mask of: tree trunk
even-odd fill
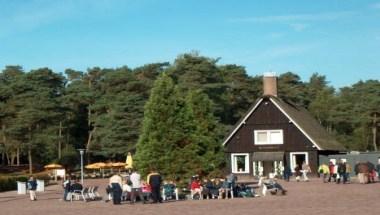
[[[6,152],[7,163],[8,167],[11,163],[10,156],[8,152]]]
[[[373,124],[372,130],[373,134],[373,143],[374,151],[377,151],[377,113],[374,113]]]
[[[10,164],[9,159],[8,153],[7,152],[6,143],[7,139],[6,141],[5,128],[6,128],[5,124],[2,124],[2,140],[4,145],[3,158],[4,162],[3,163],[5,166],[5,154],[7,158],[6,161],[7,159],[7,165],[9,165]]]
[[[61,153],[62,148],[62,144],[61,146],[62,142],[61,143],[62,139],[62,121],[60,121],[59,128],[59,133],[58,148],[58,158],[61,159],[62,151]]]
[[[30,145],[28,148],[28,155],[29,169],[29,174],[32,175],[33,174],[32,161],[32,151]]]
[[[2,165],[4,166],[6,161],[5,160],[5,153],[3,150],[2,155]]]
[[[19,166],[20,166],[20,148],[18,145],[16,155],[16,163],[17,161],[16,165]]]
[[[31,148],[32,140],[32,130],[30,126],[29,128],[29,137],[28,152],[28,157],[29,169],[29,173],[30,175],[33,174],[32,157],[32,146]]]
[[[11,166],[14,166],[15,164],[16,154],[13,150],[11,153]]]

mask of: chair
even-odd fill
[[[98,192],[98,186],[92,186],[94,187],[89,187],[88,193],[88,197],[92,200],[95,200],[101,198],[100,194]]]
[[[94,187],[92,186],[91,185],[88,189],[88,195],[89,199],[94,200],[95,198],[93,194],[93,191]]]
[[[70,199],[72,203],[73,199],[76,200],[80,200],[81,197],[83,201],[86,202],[88,198],[89,194],[88,192],[89,188],[87,187],[81,190],[73,190],[70,194]]]
[[[176,199],[174,200],[179,200],[178,193],[178,188],[176,188],[174,184],[164,184],[162,190],[162,198],[164,201],[173,199],[174,198]]]
[[[93,194],[94,199],[101,199],[101,197],[98,191],[98,188],[100,187],[96,186],[95,186],[92,191],[92,196]]]
[[[277,193],[278,192],[278,188],[269,183],[267,183],[264,181],[265,177],[261,177],[259,180],[258,185],[263,189],[261,190],[262,196],[266,196],[266,193],[269,192],[273,195]]]

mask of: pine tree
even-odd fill
[[[172,162],[171,157],[175,148],[171,143],[176,140],[178,134],[175,132],[176,122],[178,95],[178,91],[175,87],[173,82],[167,74],[163,73],[155,82],[149,99],[144,108],[144,117],[141,134],[138,142],[136,146],[137,151],[135,157],[137,167],[144,175],[153,167],[158,169],[165,174],[165,173],[169,172],[164,168]]]

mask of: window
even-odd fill
[[[249,173],[249,154],[247,153],[238,153],[236,154],[231,154],[231,163],[232,173]]]
[[[279,144],[283,144],[283,131],[281,130],[255,130],[254,132],[254,136],[255,144],[258,145],[262,145]]]

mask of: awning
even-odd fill
[[[284,157],[284,152],[280,151],[282,152],[255,152],[254,151],[252,160],[255,161],[283,161]]]

